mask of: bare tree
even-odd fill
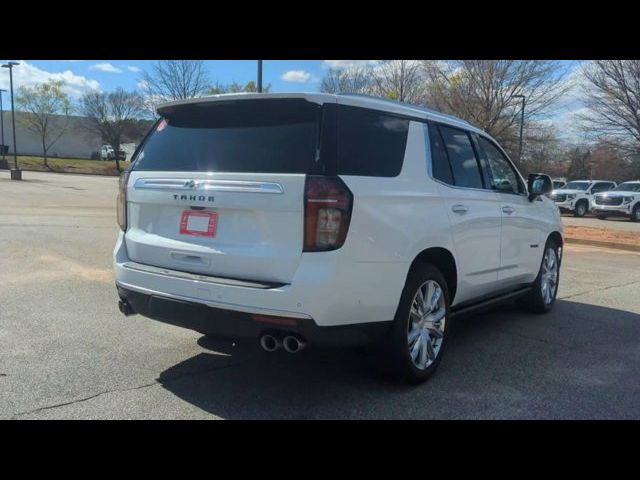
[[[144,116],[145,105],[143,97],[135,92],[126,92],[121,87],[110,93],[91,92],[86,94],[82,97],[82,110],[85,116],[89,118],[88,128],[99,136],[114,149],[116,160],[116,168],[120,170],[118,154],[122,143],[128,140],[133,140],[139,127],[138,119]]]
[[[526,147],[523,151],[523,157],[520,164],[522,173],[545,173],[554,176],[563,176],[567,167],[564,160],[566,147],[560,139],[558,133],[557,128],[553,125],[538,123],[534,123],[529,126],[525,132]]]
[[[373,73],[370,67],[354,66],[345,68],[330,68],[321,80],[320,91],[328,93],[345,93],[368,94],[373,94]]]
[[[27,128],[39,136],[41,142],[44,161],[44,166],[49,169],[48,160],[48,151],[64,134],[68,130],[72,108],[71,102],[67,94],[63,90],[64,82],[52,80],[32,87],[20,87],[16,102],[19,108],[25,113],[19,117],[19,121]]]
[[[143,79],[151,94],[157,96],[161,97],[168,101],[186,99],[192,98],[200,96],[206,92],[210,85],[209,79],[204,66],[204,62],[200,60],[163,60],[152,65],[151,72],[147,72],[143,75]]]
[[[565,71],[560,62],[536,60],[463,60],[442,62],[424,61],[423,67],[427,82],[425,102],[438,110],[456,115],[483,129],[503,143],[512,144],[517,138],[517,132],[520,120],[521,100],[517,95],[524,95],[526,100],[525,122],[542,118],[571,86],[564,81]]]
[[[640,155],[640,60],[596,60],[587,64],[583,71],[585,82],[583,88],[585,105],[588,112],[579,116],[583,128],[593,137],[597,140],[604,143],[611,143],[629,154]]]
[[[255,81],[251,80],[245,84],[241,84],[237,82],[233,82],[227,85],[216,82],[213,86],[209,87],[207,93],[211,95],[230,93],[251,92],[257,92],[257,86]],[[271,84],[262,87],[262,92],[268,93],[271,89]]]
[[[424,92],[423,70],[419,62],[414,60],[386,60],[373,67],[372,66],[373,80],[376,94],[382,97],[403,102],[416,103],[422,103],[424,99],[423,90]]]
[[[169,101],[187,99],[201,96],[207,93],[210,86],[210,81],[205,69],[204,62],[200,60],[162,60],[153,64],[150,72],[145,72],[142,78],[141,87],[146,98],[146,108],[152,116],[156,115],[156,109],[158,104]]]

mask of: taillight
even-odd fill
[[[119,189],[117,199],[117,220],[120,227],[125,232],[127,228],[127,196],[126,198],[127,186],[130,172],[128,170],[123,172],[122,171],[119,181]]]
[[[325,251],[339,249],[344,243],[349,227],[353,201],[353,197],[347,186],[338,177],[308,176],[305,189],[305,216],[304,251]]]

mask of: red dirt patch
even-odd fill
[[[564,231],[565,237],[572,239],[578,239],[594,241],[632,245],[640,247],[640,236],[638,233],[630,231],[612,230],[608,229],[591,227],[571,226],[565,226]]]

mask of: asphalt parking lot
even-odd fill
[[[551,314],[537,317],[509,306],[456,321],[449,348],[436,375],[424,385],[408,388],[390,383],[372,367],[367,356],[357,351],[306,351],[298,355],[263,353],[253,345],[217,343],[191,332],[136,316],[125,318],[118,310],[110,257],[117,233],[114,204],[118,179],[25,172],[23,183],[8,181],[8,172],[1,171],[0,182],[0,418],[37,419],[43,418],[82,419],[142,418],[165,419],[329,419],[591,418],[640,419],[640,254],[578,246],[566,247],[558,304]]]

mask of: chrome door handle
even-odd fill
[[[454,204],[451,208],[454,213],[463,214],[467,212],[468,210],[468,208],[466,206],[459,204],[455,205]]]
[[[507,214],[510,215],[515,211],[512,207],[508,206],[504,206],[503,208],[502,206],[502,211]]]

